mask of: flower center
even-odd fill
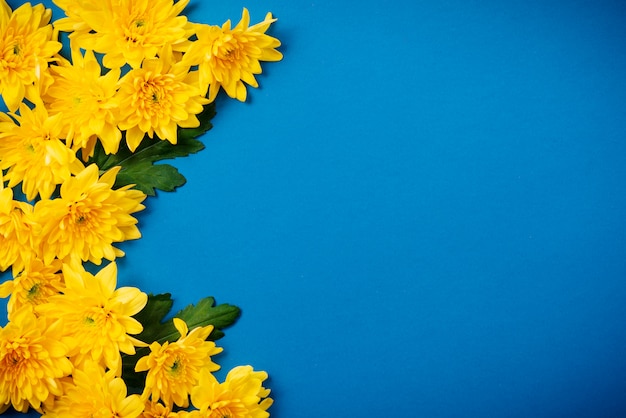
[[[18,338],[18,339],[8,343],[5,349],[6,355],[4,356],[4,360],[1,367],[14,368],[21,369],[21,365],[27,360],[31,358],[31,354],[23,338]]]
[[[139,17],[129,22],[124,24],[123,34],[125,41],[134,44],[142,44],[146,38],[146,31],[147,27],[145,18]]]
[[[69,223],[75,225],[79,227],[84,227],[88,224],[89,220],[89,208],[87,208],[85,202],[81,200],[76,202],[69,207]]]
[[[94,325],[96,321],[90,316],[85,316],[83,319],[83,323],[88,326],[94,326]]]
[[[217,58],[226,63],[230,64],[238,62],[241,55],[241,47],[232,36],[228,36],[223,39],[217,42],[216,43],[215,54]]]
[[[32,301],[32,300],[37,298],[40,294],[41,287],[41,283],[36,283],[28,290],[27,294],[27,298]]]
[[[12,70],[18,70],[24,66],[25,62],[25,45],[23,36],[19,35],[5,35],[7,37],[0,53],[0,65],[3,69],[11,71]]]
[[[143,82],[135,95],[135,107],[144,111],[144,117],[149,117],[160,116],[167,113],[167,109],[171,106],[170,99],[171,84],[172,80],[166,76],[159,76]]]
[[[168,374],[169,374],[175,377],[181,374],[184,368],[181,358],[177,355],[172,364],[168,370]]]

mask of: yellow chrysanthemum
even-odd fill
[[[42,226],[42,256],[45,262],[49,262],[56,257],[63,260],[71,258],[100,264],[103,258],[112,260],[125,254],[111,244],[141,237],[136,225],[137,220],[130,215],[145,208],[141,203],[147,197],[143,192],[131,189],[127,186],[114,190],[113,187],[119,167],[109,170],[98,178],[98,167],[93,163],[76,176],[69,179],[61,185],[59,198],[39,201],[35,206],[35,215]]]
[[[87,26],[92,29],[90,33],[80,31],[70,35],[70,39],[74,40],[79,47],[104,54],[103,65],[108,68],[119,68],[128,63],[132,68],[138,68],[144,59],[154,58],[163,46],[186,43],[189,35],[187,28],[187,18],[179,15],[190,0],[181,0],[176,3],[171,0],[103,0],[101,7],[95,10],[90,10],[86,7],[81,10],[74,9],[73,16],[83,20]]]
[[[262,72],[260,61],[278,61],[282,59],[282,54],[274,48],[280,46],[280,40],[265,34],[271,24],[276,21],[269,12],[263,21],[252,26],[248,26],[250,19],[248,10],[244,8],[241,21],[232,29],[230,19],[222,27],[203,24],[196,24],[196,30],[197,40],[193,42],[185,55],[184,61],[189,64],[199,66],[199,81],[201,86],[209,89],[208,99],[213,102],[221,86],[228,95],[241,101],[245,101],[247,94],[244,82],[253,87],[259,87],[254,75]]]
[[[151,353],[139,359],[134,371],[148,371],[143,396],[144,398],[151,397],[152,401],[157,402],[160,398],[165,405],[170,407],[174,404],[184,407],[189,406],[189,395],[193,387],[197,384],[201,370],[215,371],[219,369],[218,365],[211,361],[211,356],[219,353],[223,350],[215,345],[214,341],[206,341],[214,326],[197,327],[188,333],[187,323],[178,318],[174,318],[174,324],[181,336],[176,342],[166,342],[162,344],[154,342],[149,346]]]
[[[254,371],[251,366],[239,366],[232,369],[228,374],[224,382],[220,384],[212,374],[205,370],[201,374],[199,384],[192,390],[191,397],[192,404],[199,410],[190,413],[187,417],[194,418],[266,418],[270,416],[267,410],[273,403],[272,399],[268,398],[270,390],[263,387],[262,382],[268,378],[267,373],[260,371]]]
[[[71,266],[67,264],[63,266],[63,275],[66,287],[63,294],[50,297],[47,303],[38,306],[35,311],[59,322],[64,332],[63,336],[67,341],[69,348],[69,355],[76,366],[80,367],[88,361],[93,361],[110,369],[118,376],[121,372],[121,352],[134,355],[136,346],[146,345],[131,336],[141,333],[143,326],[132,316],[138,313],[147,303],[147,295],[135,287],[123,287],[116,289],[117,277],[117,268],[115,263],[111,263],[94,275],[88,272],[79,264]]]
[[[58,396],[62,394],[60,379],[72,373],[72,363],[66,358],[67,348],[58,340],[62,330],[56,325],[51,323],[45,318],[37,318],[31,310],[26,307],[9,316],[10,321],[4,328],[0,328],[0,406],[11,404],[16,410],[24,412],[28,410],[29,406],[39,410],[43,405],[51,402],[54,396]]]
[[[61,261],[56,259],[49,264],[44,264],[40,259],[33,258],[26,266],[23,270],[13,270],[13,280],[8,280],[0,285],[0,297],[5,297],[10,296],[7,307],[9,315],[27,305],[32,309],[36,306],[41,304],[47,302],[49,297],[59,294],[64,288],[64,284],[63,277],[61,273]]]
[[[55,403],[53,408],[46,408],[42,416],[49,418],[133,418],[140,417],[144,407],[142,400],[138,395],[127,396],[127,388],[123,380],[110,371],[106,372],[103,368],[93,363],[88,363],[81,369],[76,369],[72,375],[72,382],[65,385],[65,393]]]
[[[102,75],[101,68],[92,51],[86,51],[84,57],[79,50],[72,50],[72,63],[66,62],[58,66],[50,66],[52,73],[56,75],[54,84],[49,88],[47,95],[44,99],[51,115],[62,113],[63,121],[67,130],[66,141],[72,144],[73,150],[82,149],[83,160],[92,154],[96,141],[96,137],[100,139],[106,153],[110,154],[117,152],[121,138],[121,133],[117,127],[115,111],[116,105],[114,100],[120,75],[120,69],[113,69]]]
[[[8,187],[13,187],[22,182],[22,190],[29,200],[35,199],[38,195],[44,199],[50,197],[57,186],[82,169],[83,165],[76,157],[75,153],[63,142],[64,136],[61,115],[50,116],[44,106],[38,106],[33,110],[23,103],[20,107],[20,115],[13,115],[17,123],[3,119],[0,123],[0,169],[7,170],[5,176],[9,181]]]
[[[37,245],[40,228],[34,219],[32,206],[25,202],[14,200],[12,188],[2,188],[2,177],[0,174],[0,271],[3,271],[12,265],[14,269],[20,270],[31,258],[35,256],[35,249]]]
[[[179,126],[185,128],[195,127],[199,126],[199,121],[196,116],[203,110],[203,105],[209,103],[202,95],[197,83],[191,80],[195,74],[189,72],[189,68],[174,61],[174,54],[169,48],[164,48],[158,58],[145,60],[140,68],[132,70],[121,79],[118,95],[120,115],[119,128],[126,131],[126,141],[131,152],[135,150],[146,134],[152,139],[155,132],[160,139],[167,140],[173,144],[177,144],[177,130]]]
[[[9,110],[15,111],[25,97],[34,103],[38,101],[40,89],[50,84],[51,79],[47,71],[48,65],[52,58],[61,48],[61,43],[52,40],[53,29],[49,23],[51,18],[51,9],[45,9],[41,3],[33,6],[29,3],[24,4],[11,13],[10,9],[5,0],[0,0],[0,92]]]
[[[174,412],[168,407],[158,402],[153,402],[149,400],[145,403],[145,408],[141,418],[177,418],[181,416],[178,412]]]
[[[79,33],[84,34],[89,33],[91,29],[81,16],[82,11],[88,11],[95,12],[103,10],[105,2],[102,0],[52,0],[55,5],[65,12],[66,17],[58,19],[54,21],[54,28],[59,31],[78,34]]]

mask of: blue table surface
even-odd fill
[[[226,351],[216,358],[224,370],[246,363],[269,372],[274,404],[269,411],[277,418],[401,416],[408,417],[626,417],[625,377],[626,373],[626,7],[622,1],[481,1],[465,0],[411,1],[272,0],[241,2],[192,0],[186,11],[191,20],[218,25],[230,17],[236,23],[247,6],[255,23],[271,10],[279,20],[269,32],[282,40],[283,62],[266,64],[246,104],[220,98],[213,130],[202,137],[206,150],[174,163],[189,181],[183,188],[151,198],[138,219],[143,238],[120,245],[127,255],[119,261],[119,284],[137,286],[150,293],[172,292],[178,309],[206,295],[242,307],[243,315],[219,343]]]

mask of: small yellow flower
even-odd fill
[[[48,89],[47,95],[44,99],[51,115],[62,114],[62,120],[66,127],[67,133],[66,141],[72,144],[73,150],[82,149],[82,156],[85,160],[93,153],[96,137],[100,139],[106,153],[110,154],[117,152],[122,135],[118,128],[115,114],[116,106],[114,99],[120,75],[120,69],[113,69],[102,75],[101,68],[92,51],[87,51],[83,54],[77,50],[72,50],[72,64],[63,60],[63,65],[51,66],[51,72],[56,75],[54,84]]]
[[[190,34],[187,28],[187,18],[179,15],[190,0],[181,0],[174,4],[173,0],[103,0],[100,7],[95,10],[90,10],[86,7],[82,9],[74,9],[72,15],[78,20],[82,19],[91,32],[80,31],[70,35],[70,39],[76,42],[77,46],[87,50],[92,50],[104,54],[103,65],[108,68],[118,68],[128,64],[134,68],[138,68],[144,59],[154,58],[163,46],[186,43]]]
[[[248,10],[244,8],[241,21],[232,29],[230,19],[221,27],[202,24],[196,24],[196,30],[197,40],[193,42],[185,55],[184,62],[199,66],[199,82],[202,88],[209,87],[208,99],[213,102],[221,86],[228,95],[241,101],[245,101],[247,95],[245,83],[253,87],[259,87],[254,75],[262,72],[260,61],[278,61],[282,59],[282,54],[274,48],[280,47],[280,40],[265,34],[272,23],[276,21],[269,12],[263,21],[252,26],[248,26],[250,19]]]
[[[13,187],[22,182],[22,190],[29,200],[35,199],[38,195],[44,199],[49,198],[58,184],[60,184],[82,169],[83,165],[72,150],[64,142],[65,135],[61,115],[50,116],[44,106],[37,106],[34,110],[23,104],[19,108],[20,115],[13,115],[17,123],[3,118],[0,122],[0,168],[4,170],[8,169],[5,176],[9,181],[8,186]]]
[[[0,93],[10,111],[16,111],[25,97],[33,102],[37,102],[41,86],[50,84],[51,80],[47,72],[48,64],[56,53],[61,49],[61,43],[52,40],[53,29],[49,23],[51,18],[51,9],[45,9],[41,3],[33,7],[29,2],[24,4],[11,13],[10,9],[5,0],[0,0]]]
[[[38,243],[38,238],[40,231],[40,227],[36,222],[33,215],[33,207],[29,203],[15,200],[13,198],[13,191],[9,188],[3,188],[0,175],[0,271],[3,271],[12,265],[14,269],[21,270],[30,259],[35,256],[35,249]]]
[[[164,48],[159,57],[145,60],[140,68],[134,69],[121,78],[118,96],[120,116],[119,128],[126,131],[126,141],[130,150],[134,152],[146,134],[152,139],[155,132],[161,140],[167,140],[173,144],[177,144],[177,130],[179,126],[185,128],[196,127],[200,125],[196,115],[203,111],[203,105],[207,103],[196,83],[189,80],[195,75],[189,72],[189,68],[175,62],[175,55],[170,49]]]
[[[157,402],[160,398],[168,408],[174,404],[184,407],[189,405],[189,395],[192,389],[197,383],[202,370],[214,371],[219,369],[219,366],[211,361],[211,356],[219,353],[223,350],[215,345],[214,341],[206,341],[214,326],[197,327],[188,333],[187,323],[178,318],[174,318],[174,324],[181,337],[175,342],[166,342],[162,344],[154,342],[149,346],[151,353],[138,360],[134,371],[148,371],[143,396],[144,398],[151,397],[152,401]]]
[[[268,408],[272,405],[273,401],[269,396],[270,390],[262,386],[263,381],[267,379],[267,373],[260,371],[254,371],[251,366],[239,366],[232,369],[228,374],[224,382],[220,384],[211,373],[205,370],[201,373],[199,384],[191,391],[191,402],[198,410],[190,413],[188,417],[199,418],[220,418],[224,417],[235,418],[269,418]]]
[[[52,324],[45,317],[37,318],[29,308],[26,307],[9,316],[9,322],[4,328],[0,328],[0,406],[10,404],[17,410],[23,412],[27,411],[29,406],[38,410],[45,404],[49,404],[54,397],[62,394],[60,379],[72,373],[72,365],[66,356],[68,348],[58,341],[61,330],[58,325]]]
[[[49,297],[48,302],[36,307],[36,312],[57,321],[61,324],[69,349],[69,356],[78,368],[90,360],[110,368],[118,376],[121,372],[121,352],[128,354],[135,354],[135,347],[146,345],[131,336],[138,334],[143,330],[142,326],[133,316],[143,309],[147,302],[147,295],[135,287],[122,287],[116,289],[117,277],[117,268],[115,263],[111,263],[98,272],[95,276],[88,272],[79,264],[71,266],[67,264],[63,266],[63,275],[66,287],[63,294]]]
[[[169,408],[158,402],[155,402],[148,400],[145,405],[145,408],[141,418],[177,418],[181,416],[178,412],[174,412]]]
[[[53,408],[46,409],[43,417],[52,418],[133,418],[140,417],[145,405],[138,395],[127,396],[127,388],[123,380],[115,375],[112,371],[105,372],[104,368],[90,362],[80,369],[76,369],[72,375],[73,381],[65,385],[65,392],[55,403]]]
[[[145,208],[141,203],[147,196],[139,190],[131,190],[129,185],[115,190],[113,187],[119,167],[109,170],[98,178],[98,167],[93,163],[77,175],[69,179],[61,185],[59,198],[39,201],[35,204],[35,215],[42,226],[42,256],[45,262],[49,262],[56,257],[63,260],[71,258],[100,264],[103,258],[112,260],[125,254],[111,244],[141,237],[136,225],[137,220],[130,215]]]
[[[32,309],[36,306],[41,304],[47,302],[49,297],[60,293],[64,288],[64,283],[61,271],[61,262],[57,259],[53,260],[50,264],[46,265],[40,259],[32,258],[23,270],[13,270],[14,275],[12,280],[8,280],[0,285],[0,297],[6,297],[10,295],[7,307],[9,314],[26,306]]]

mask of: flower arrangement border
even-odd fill
[[[66,15],[53,21],[52,11],[41,4],[24,3],[13,10],[5,0],[0,0],[0,95],[9,112],[0,112],[0,270],[12,276],[0,284],[0,297],[7,298],[8,323],[0,328],[0,414],[9,410],[24,412],[34,410],[47,417],[113,416],[120,417],[268,417],[273,400],[264,384],[269,375],[248,365],[234,367],[220,383],[213,374],[221,367],[213,360],[222,350],[216,343],[241,315],[238,306],[217,303],[208,296],[172,315],[172,294],[148,294],[134,286],[118,286],[116,259],[125,255],[115,244],[142,237],[134,214],[144,209],[147,196],[172,191],[186,183],[185,177],[172,164],[162,162],[195,154],[205,147],[198,138],[212,128],[216,97],[221,94],[246,102],[248,87],[259,87],[255,77],[262,72],[261,62],[281,61],[280,41],[266,33],[276,20],[269,12],[261,22],[251,25],[249,12],[244,7],[240,21],[234,27],[229,19],[220,26],[189,21],[183,12],[190,0],[52,0]],[[64,34],[69,52],[64,52],[60,34]]]

